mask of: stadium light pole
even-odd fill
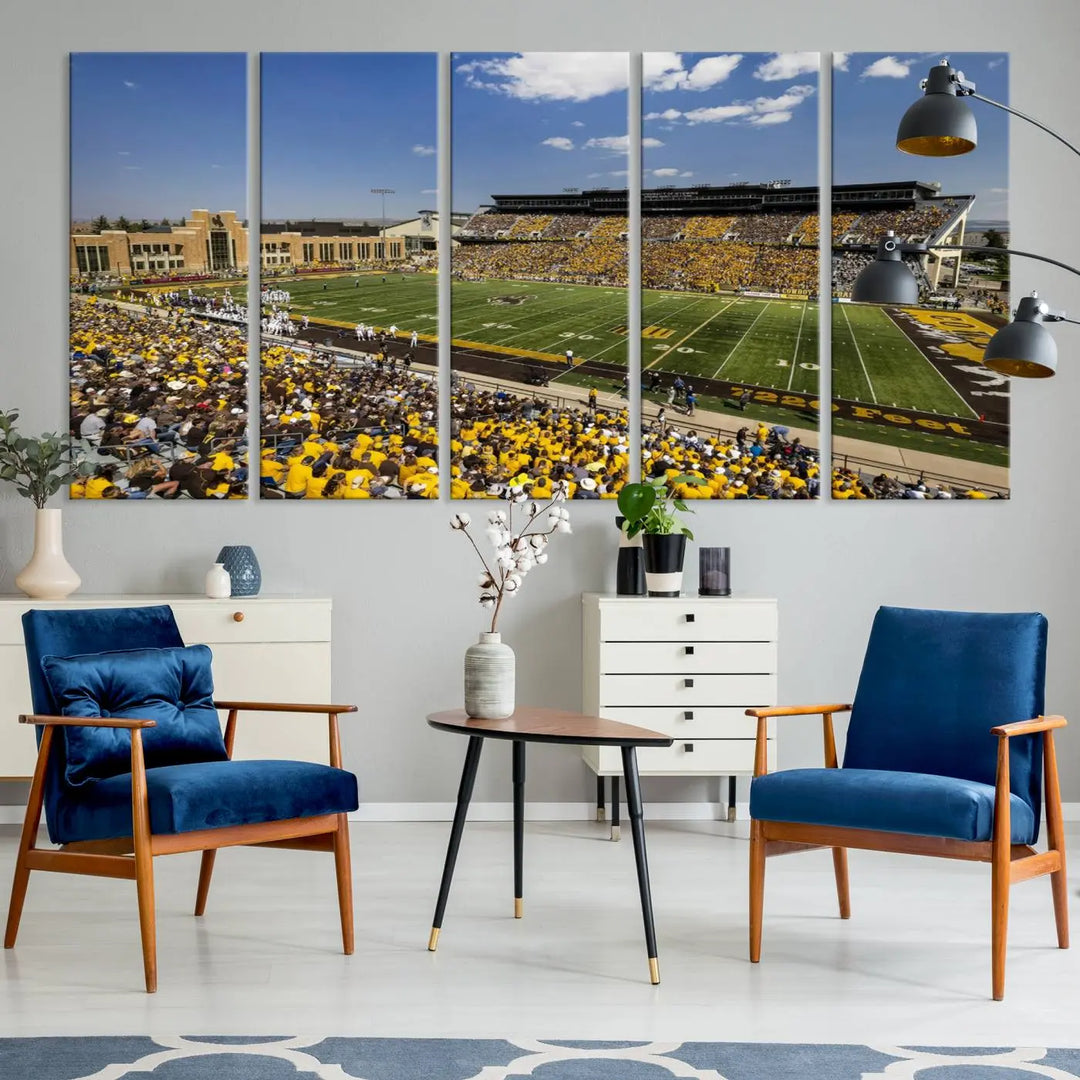
[[[386,261],[386,255],[385,232],[386,224],[385,201],[386,195],[392,195],[396,193],[395,189],[383,187],[374,187],[370,189],[370,193],[381,195],[381,237],[382,243],[383,261]]]
[[[1065,312],[1054,312],[1033,293],[1019,301],[1013,321],[995,333],[987,345],[982,362],[990,369],[1010,376],[1026,378],[1045,378],[1056,374],[1057,350],[1053,337],[1042,324],[1046,322],[1066,322],[1080,325],[1080,321],[1067,318]],[[852,300],[866,303],[911,305],[918,300],[918,286],[914,275],[901,259],[903,254],[935,255],[925,244],[900,244],[891,230],[880,241],[876,258],[859,272],[853,285]],[[1013,249],[970,245],[948,245],[949,251],[987,252],[1012,255],[1048,263],[1080,277],[1080,269],[1045,256]]]
[[[925,95],[909,107],[900,121],[896,138],[897,149],[913,155],[937,157],[960,155],[974,150],[977,144],[977,126],[974,114],[962,98],[971,97],[1028,122],[1055,138],[1074,153],[1080,156],[1080,148],[1035,118],[1003,103],[977,93],[975,85],[945,59],[931,68],[928,77],[919,84]]]

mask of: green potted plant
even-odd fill
[[[64,484],[86,473],[86,466],[73,464],[71,438],[65,435],[46,433],[37,438],[21,436],[16,427],[18,410],[0,411],[0,480],[13,484],[19,494],[31,500],[36,508],[34,552],[30,562],[15,578],[15,585],[29,596],[39,599],[63,599],[79,587],[82,581],[63,555],[61,509],[47,507],[48,500]]]
[[[640,483],[626,484],[618,495],[618,508],[626,520],[626,535],[631,538],[641,533],[643,540],[647,595],[675,597],[680,595],[687,537],[693,539],[692,531],[681,521],[679,514],[692,512],[683,500],[674,495],[673,488],[679,484],[699,485],[705,483],[702,478],[690,475],[680,475],[668,480],[664,477],[647,479]]]

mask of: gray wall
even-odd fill
[[[1012,50],[1012,101],[1052,126],[1080,137],[1075,77],[1080,8],[1072,3],[938,2],[891,5],[835,0],[827,6],[787,0],[767,3],[546,0],[544,4],[443,0],[389,4],[276,0],[163,4],[68,1],[8,6],[0,55],[4,166],[0,171],[5,243],[0,255],[0,405],[21,407],[30,430],[62,428],[65,416],[66,154],[66,54],[70,50],[203,49],[550,49],[883,50],[905,55],[928,49]],[[262,562],[267,591],[333,595],[335,697],[359,702],[361,713],[348,730],[347,755],[370,801],[440,801],[454,798],[462,741],[426,729],[424,712],[459,701],[461,653],[480,627],[470,552],[446,527],[450,505],[251,504],[65,504],[66,549],[88,592],[195,591],[221,543],[252,542]],[[1014,498],[1009,503],[709,505],[694,524],[701,542],[731,545],[738,589],[780,598],[782,632],[780,692],[783,702],[844,698],[852,693],[872,612],[879,603],[982,609],[1041,609],[1051,620],[1048,709],[1080,717],[1080,626],[1075,587],[1077,327],[1057,327],[1063,371],[1052,383],[1019,383],[1014,399]],[[573,505],[575,529],[507,611],[504,632],[519,654],[519,700],[579,706],[579,593],[613,586],[611,504]],[[1080,233],[1074,202],[1080,162],[1035,129],[1013,122],[1011,190],[1014,244],[1073,262]],[[579,801],[591,795],[590,779],[574,752],[553,748],[530,759],[530,798]],[[13,576],[29,556],[33,510],[6,492],[0,500],[0,592],[14,592]],[[1078,285],[1065,273],[1016,259],[1014,294],[1035,288],[1066,308]],[[820,731],[813,722],[794,721],[781,730],[783,764],[820,762]],[[476,798],[508,799],[508,770],[498,747],[483,765]],[[1064,736],[1061,752],[1065,798],[1080,801],[1080,736]],[[656,799],[697,799],[707,792],[701,782],[652,781],[645,794]],[[896,171],[920,176],[927,169],[914,158]]]

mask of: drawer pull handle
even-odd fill
[[[688,613],[684,616],[687,623],[695,623],[695,613]]]
[[[684,752],[689,753],[694,751],[694,743],[685,743],[684,746]]]
[[[695,646],[691,645],[684,646],[684,651],[685,655],[695,655]]]
[[[684,711],[684,720],[688,721],[692,721],[694,718],[694,713],[692,710]]]
[[[684,681],[684,688],[694,688],[694,678],[685,678]]]
[[[244,613],[241,611],[237,611],[232,616],[234,621],[238,623],[243,621],[245,617]]]

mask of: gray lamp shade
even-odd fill
[[[864,303],[913,305],[918,302],[919,290],[917,280],[903,261],[898,242],[891,232],[880,240],[876,258],[859,272],[852,287],[852,300]]]
[[[1043,324],[1043,312],[1035,296],[1020,299],[1014,321],[999,330],[990,340],[984,353],[983,364],[992,370],[1012,377],[1029,378],[1046,378],[1055,375],[1057,366],[1057,347],[1054,337]]]
[[[975,118],[967,103],[957,96],[957,85],[952,81],[953,69],[945,62],[933,67],[926,81],[924,96],[909,107],[902,118],[897,131],[896,145],[899,150],[914,155],[940,157],[955,156],[973,151],[977,144],[977,126]]]

